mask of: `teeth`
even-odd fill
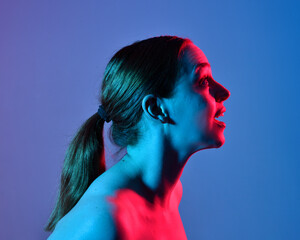
[[[224,116],[224,113],[223,113],[219,115],[214,116],[216,117],[214,118],[219,118],[220,116]]]

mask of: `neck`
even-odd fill
[[[156,134],[152,134],[147,141],[142,141],[136,146],[127,146],[127,153],[120,162],[121,166],[126,172],[127,175],[138,180],[141,185],[145,198],[155,206],[159,205],[163,208],[170,208],[171,204],[171,199],[172,193],[181,176],[185,164],[188,159],[181,155],[172,146],[169,140],[162,133],[158,132]]]

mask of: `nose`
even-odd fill
[[[213,95],[217,102],[221,102],[224,101],[229,98],[231,94],[225,87],[220,84],[216,82],[215,81],[215,86],[213,90]]]

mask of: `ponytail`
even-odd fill
[[[105,161],[103,153],[103,147],[104,147],[102,134],[103,130],[104,120],[96,113],[87,120],[80,128],[76,135],[71,142],[67,150],[62,171],[60,189],[55,208],[52,213],[44,230],[52,232],[59,220],[71,210],[76,204],[93,181],[105,171]]]

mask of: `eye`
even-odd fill
[[[199,82],[199,86],[204,87],[210,86],[209,85],[208,77],[204,77],[206,78],[202,78]]]

